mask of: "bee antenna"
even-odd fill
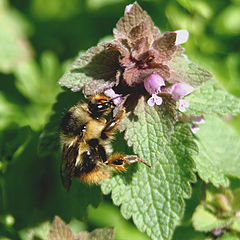
[[[113,100],[118,98],[121,97],[120,95],[109,99],[108,102],[113,102]]]
[[[153,167],[151,166],[142,160],[140,159],[138,159],[138,161],[144,164],[149,168],[151,169]]]
[[[121,97],[121,95],[114,97],[109,100],[113,100],[117,98]]]

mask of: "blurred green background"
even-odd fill
[[[138,240],[150,239],[144,234],[139,232],[131,221],[124,220],[120,213],[119,208],[112,205],[110,196],[102,196],[99,187],[89,187],[75,181],[70,192],[66,194],[61,186],[59,174],[59,152],[43,156],[38,147],[39,137],[52,112],[52,107],[56,100],[57,95],[62,91],[57,82],[79,51],[83,51],[95,45],[102,39],[112,34],[112,30],[118,20],[123,14],[125,5],[133,2],[120,0],[20,0],[0,0],[0,239],[43,239],[49,229],[49,222],[57,214],[76,231],[85,230],[91,231],[97,227],[114,226],[116,230],[116,240],[123,240],[127,239]],[[149,14],[162,32],[180,29],[187,29],[190,33],[190,38],[184,46],[187,54],[191,60],[199,63],[212,72],[221,85],[233,94],[240,98],[240,0],[209,0],[180,0],[176,1],[156,0],[137,1]],[[231,122],[240,132],[240,118],[236,118]],[[80,95],[74,93],[73,98],[78,99]],[[89,211],[87,217],[87,209],[90,204]]]

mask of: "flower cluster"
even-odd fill
[[[136,2],[127,6],[123,17],[117,22],[116,27],[113,31],[114,35],[114,40],[110,42],[103,42],[90,49],[76,60],[71,69],[64,76],[60,81],[60,85],[71,88],[74,91],[79,91],[81,88],[86,95],[92,95],[103,92],[108,96],[112,98],[116,106],[119,105],[124,97],[124,104],[133,104],[135,98],[137,102],[139,96],[145,95],[149,106],[154,106],[164,104],[170,99],[165,96],[170,95],[175,102],[180,112],[185,112],[189,106],[189,102],[184,98],[189,94],[199,85],[211,78],[211,74],[207,71],[196,64],[190,61],[184,53],[184,48],[180,45],[188,41],[189,33],[185,30],[180,30],[162,33],[154,24],[149,15]],[[174,105],[168,104],[172,111],[176,111],[170,106]],[[127,101],[128,96],[133,101]]]
[[[124,18],[120,19],[114,32],[115,38],[116,40],[111,43],[110,47],[118,50],[121,54],[119,60],[121,68],[122,78],[122,83],[134,88],[142,84],[151,97],[147,101],[148,105],[153,106],[162,104],[163,100],[159,95],[159,93],[164,92],[171,94],[173,99],[179,103],[179,111],[184,112],[190,103],[182,98],[191,93],[194,89],[192,86],[184,82],[180,82],[172,77],[170,73],[171,69],[169,68],[168,63],[176,53],[180,53],[184,50],[178,45],[185,43],[188,39],[188,31],[184,30],[178,30],[174,32],[167,32],[162,35],[159,30],[155,27],[147,14],[135,3],[127,6],[126,5]],[[136,27],[128,24],[129,18],[133,17],[133,13],[134,15]],[[111,92],[107,92],[108,96],[114,97],[113,89]]]
[[[172,97],[174,100],[179,102],[179,109],[182,113],[186,111],[186,107],[189,107],[189,103],[188,101],[183,99],[186,95],[190,94],[194,89],[193,87],[186,83],[177,83],[170,85],[172,86],[165,87],[165,82],[161,76],[157,74],[152,74],[144,80],[144,86],[146,90],[151,96],[148,101],[148,104],[151,106],[157,105],[161,105],[163,100],[160,96],[156,95],[162,92],[166,92],[172,95]]]
[[[184,79],[175,78],[173,73],[171,76],[171,69],[168,63],[171,61],[174,56],[179,54],[186,58],[186,56],[182,55],[183,49],[180,45],[184,43],[188,40],[189,34],[187,30],[178,30],[174,32],[167,32],[162,35],[158,29],[153,24],[149,16],[145,14],[137,4],[131,4],[125,7],[125,16],[119,20],[117,27],[114,31],[115,39],[110,46],[113,49],[117,49],[121,54],[119,58],[119,62],[121,67],[121,79],[120,83],[135,88],[138,86],[143,86],[146,91],[150,96],[147,101],[148,106],[161,105],[164,100],[161,96],[162,93],[168,93],[176,103],[180,112],[185,112],[189,105],[189,101],[183,98],[194,90],[194,87],[188,83],[184,82]],[[104,92],[106,95],[114,99],[115,105],[119,105],[122,99],[119,95],[118,96],[111,87]],[[199,121],[198,116],[193,118],[192,130],[194,133],[199,129],[198,124],[204,121],[203,116]],[[129,18],[133,17],[133,13],[134,15],[136,27],[128,24]]]

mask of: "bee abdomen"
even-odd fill
[[[82,161],[81,164],[76,166],[75,169],[75,173],[74,175],[78,177],[82,175],[84,173],[88,173],[92,171],[96,166],[96,161],[94,155],[91,151],[86,151],[82,153],[81,156]]]
[[[79,117],[75,116],[76,115],[72,112],[68,111],[63,118],[60,125],[62,133],[66,135],[72,134],[74,135],[78,135],[86,128],[86,124],[84,122],[80,122],[79,119]]]

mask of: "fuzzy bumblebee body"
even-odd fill
[[[120,122],[125,117],[125,110],[123,107],[112,120],[108,122],[104,117],[106,115],[110,112],[114,105],[111,99],[103,95],[97,95],[90,98],[88,103],[81,103],[69,109],[63,118],[61,124],[61,131],[60,135],[62,146],[62,161],[61,172],[62,182],[65,188],[69,190],[73,177],[76,177],[80,180],[89,184],[99,183],[102,179],[110,177],[113,170],[121,171],[125,171],[125,165],[140,161],[144,163],[148,166],[147,164],[134,155],[124,155],[117,153],[112,155],[111,139]]]

